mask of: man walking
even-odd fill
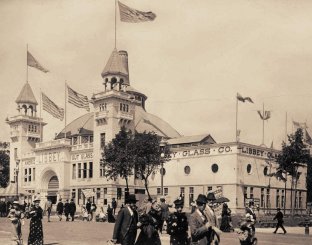
[[[118,243],[124,245],[134,245],[137,233],[138,214],[136,210],[137,209],[136,204],[137,200],[134,194],[129,194],[126,200],[125,201],[125,208],[121,209],[118,215],[114,228],[113,237],[113,241],[115,244]]]
[[[64,206],[64,213],[66,217],[66,221],[70,221],[69,220],[70,206],[67,198],[65,205]]]
[[[117,200],[116,202],[115,198],[112,199],[112,205],[113,213],[115,216],[115,212],[117,207]]]
[[[167,220],[169,215],[169,205],[165,202],[165,198],[163,197],[161,197],[160,200],[161,204],[160,202],[161,212],[161,223],[159,229],[160,233],[162,233],[164,223],[168,221]]]
[[[283,225],[284,221],[283,220],[283,214],[280,210],[280,208],[277,208],[277,213],[273,219],[273,220],[277,220],[276,228],[274,232],[272,233],[276,233],[279,227],[281,227],[284,232],[285,235],[287,233]]]
[[[60,198],[58,203],[57,206],[57,211],[56,209],[59,219],[60,222],[62,220],[62,216],[64,208],[64,206],[61,198]]]
[[[48,198],[45,206],[45,209],[48,215],[48,222],[50,222],[50,218],[52,209],[52,203],[50,199],[51,198]]]
[[[72,198],[71,201],[69,204],[69,209],[70,215],[72,220],[70,221],[74,221],[74,218],[76,210],[76,206]]]

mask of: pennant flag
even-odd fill
[[[244,102],[247,101],[251,103],[254,103],[252,99],[249,97],[242,97],[238,92],[237,94],[237,100]]]
[[[68,86],[67,85],[68,91],[68,102],[79,108],[83,108],[87,110],[88,111],[90,111],[89,103],[88,98],[87,96],[80,94],[75,91]]]
[[[155,14],[152,12],[143,12],[129,7],[125,5],[118,1],[120,13],[120,20],[123,22],[137,23],[141,22],[152,21],[156,18],[156,14]]]
[[[305,128],[305,139],[306,143],[309,143],[307,144],[312,145],[312,139],[310,135],[309,134]]]
[[[33,56],[28,50],[27,52],[27,64],[28,66],[33,67],[45,73],[49,72],[50,71],[46,69],[40,65],[40,64]]]
[[[306,124],[307,123],[302,123],[294,121],[293,122],[294,127],[299,128],[305,129],[308,128]]]
[[[268,111],[264,111],[264,115],[262,115],[261,111],[257,110],[259,111],[257,111],[259,115],[262,120],[268,120],[271,116],[270,112],[271,113],[272,112]]]
[[[61,120],[61,122],[64,118],[64,109],[59,107],[50,99],[43,93],[41,93],[42,97],[42,102],[43,110],[47,111],[49,113],[56,118]]]

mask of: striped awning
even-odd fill
[[[14,184],[10,184],[5,188],[0,188],[0,196],[4,197],[5,196],[16,196],[16,185]],[[19,187],[18,190],[18,194],[21,194],[26,196],[30,196],[32,194],[28,192],[23,189],[24,188]]]

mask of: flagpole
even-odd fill
[[[28,84],[28,44],[27,42],[27,47],[26,60],[26,67],[27,65],[26,74],[26,81]]]
[[[42,97],[41,82],[40,83],[40,103],[41,101],[40,106],[40,113],[39,117],[40,127],[40,142],[44,141],[43,140],[43,136],[42,121],[42,115],[41,117],[42,111],[42,104],[43,106]]]
[[[64,126],[65,134],[65,138],[64,136],[66,142],[66,130],[67,116],[67,84],[65,79],[65,121],[64,119],[65,127]]]
[[[262,112],[263,117],[262,122],[263,120],[263,126],[262,139],[262,144],[264,147],[264,116],[265,118],[264,109],[264,102],[263,104],[263,114]]]
[[[115,50],[116,48],[116,36],[117,22],[117,13],[116,15],[117,9],[117,0],[115,0]]]
[[[236,123],[235,138],[235,142],[238,142],[238,137],[237,132],[238,128],[237,124],[238,126],[238,100],[236,96]]]
[[[285,145],[287,141],[287,113],[286,111],[286,115],[285,126]]]

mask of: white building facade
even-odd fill
[[[10,179],[14,181],[18,177],[18,183],[20,187],[32,194],[40,193],[43,204],[49,196],[54,203],[58,198],[69,199],[73,198],[78,205],[85,204],[87,196],[91,193],[93,199],[99,206],[110,204],[113,197],[119,199],[119,206],[124,201],[125,181],[121,179],[114,181],[108,181],[104,176],[104,169],[100,162],[104,145],[112,140],[119,131],[122,126],[136,132],[153,131],[167,141],[172,151],[171,160],[165,164],[165,173],[162,177],[159,173],[152,177],[149,183],[152,195],[160,195],[162,179],[164,194],[174,198],[182,193],[185,198],[185,206],[189,207],[191,201],[195,200],[198,194],[213,191],[230,199],[230,209],[239,212],[243,210],[245,201],[252,197],[259,204],[260,210],[264,212],[286,205],[286,209],[290,210],[290,181],[284,182],[268,175],[276,169],[274,163],[268,162],[270,154],[278,154],[274,150],[242,143],[235,143],[217,144],[210,135],[183,137],[167,123],[156,116],[146,112],[145,107],[147,96],[130,86],[128,63],[128,55],[126,51],[118,51],[114,49],[101,75],[103,79],[102,91],[93,95],[90,102],[93,106],[93,112],[87,113],[67,125],[53,140],[41,142],[43,130],[46,124],[43,119],[37,116],[37,108],[38,104],[29,83],[25,84],[16,100],[17,108],[17,113],[7,120],[11,130],[10,157]],[[306,169],[303,167],[301,177],[298,182],[295,208],[299,213],[306,209],[306,190],[305,183]],[[142,181],[132,177],[129,182],[130,193],[141,194],[145,192]],[[14,173],[17,163],[19,168],[18,176]]]

